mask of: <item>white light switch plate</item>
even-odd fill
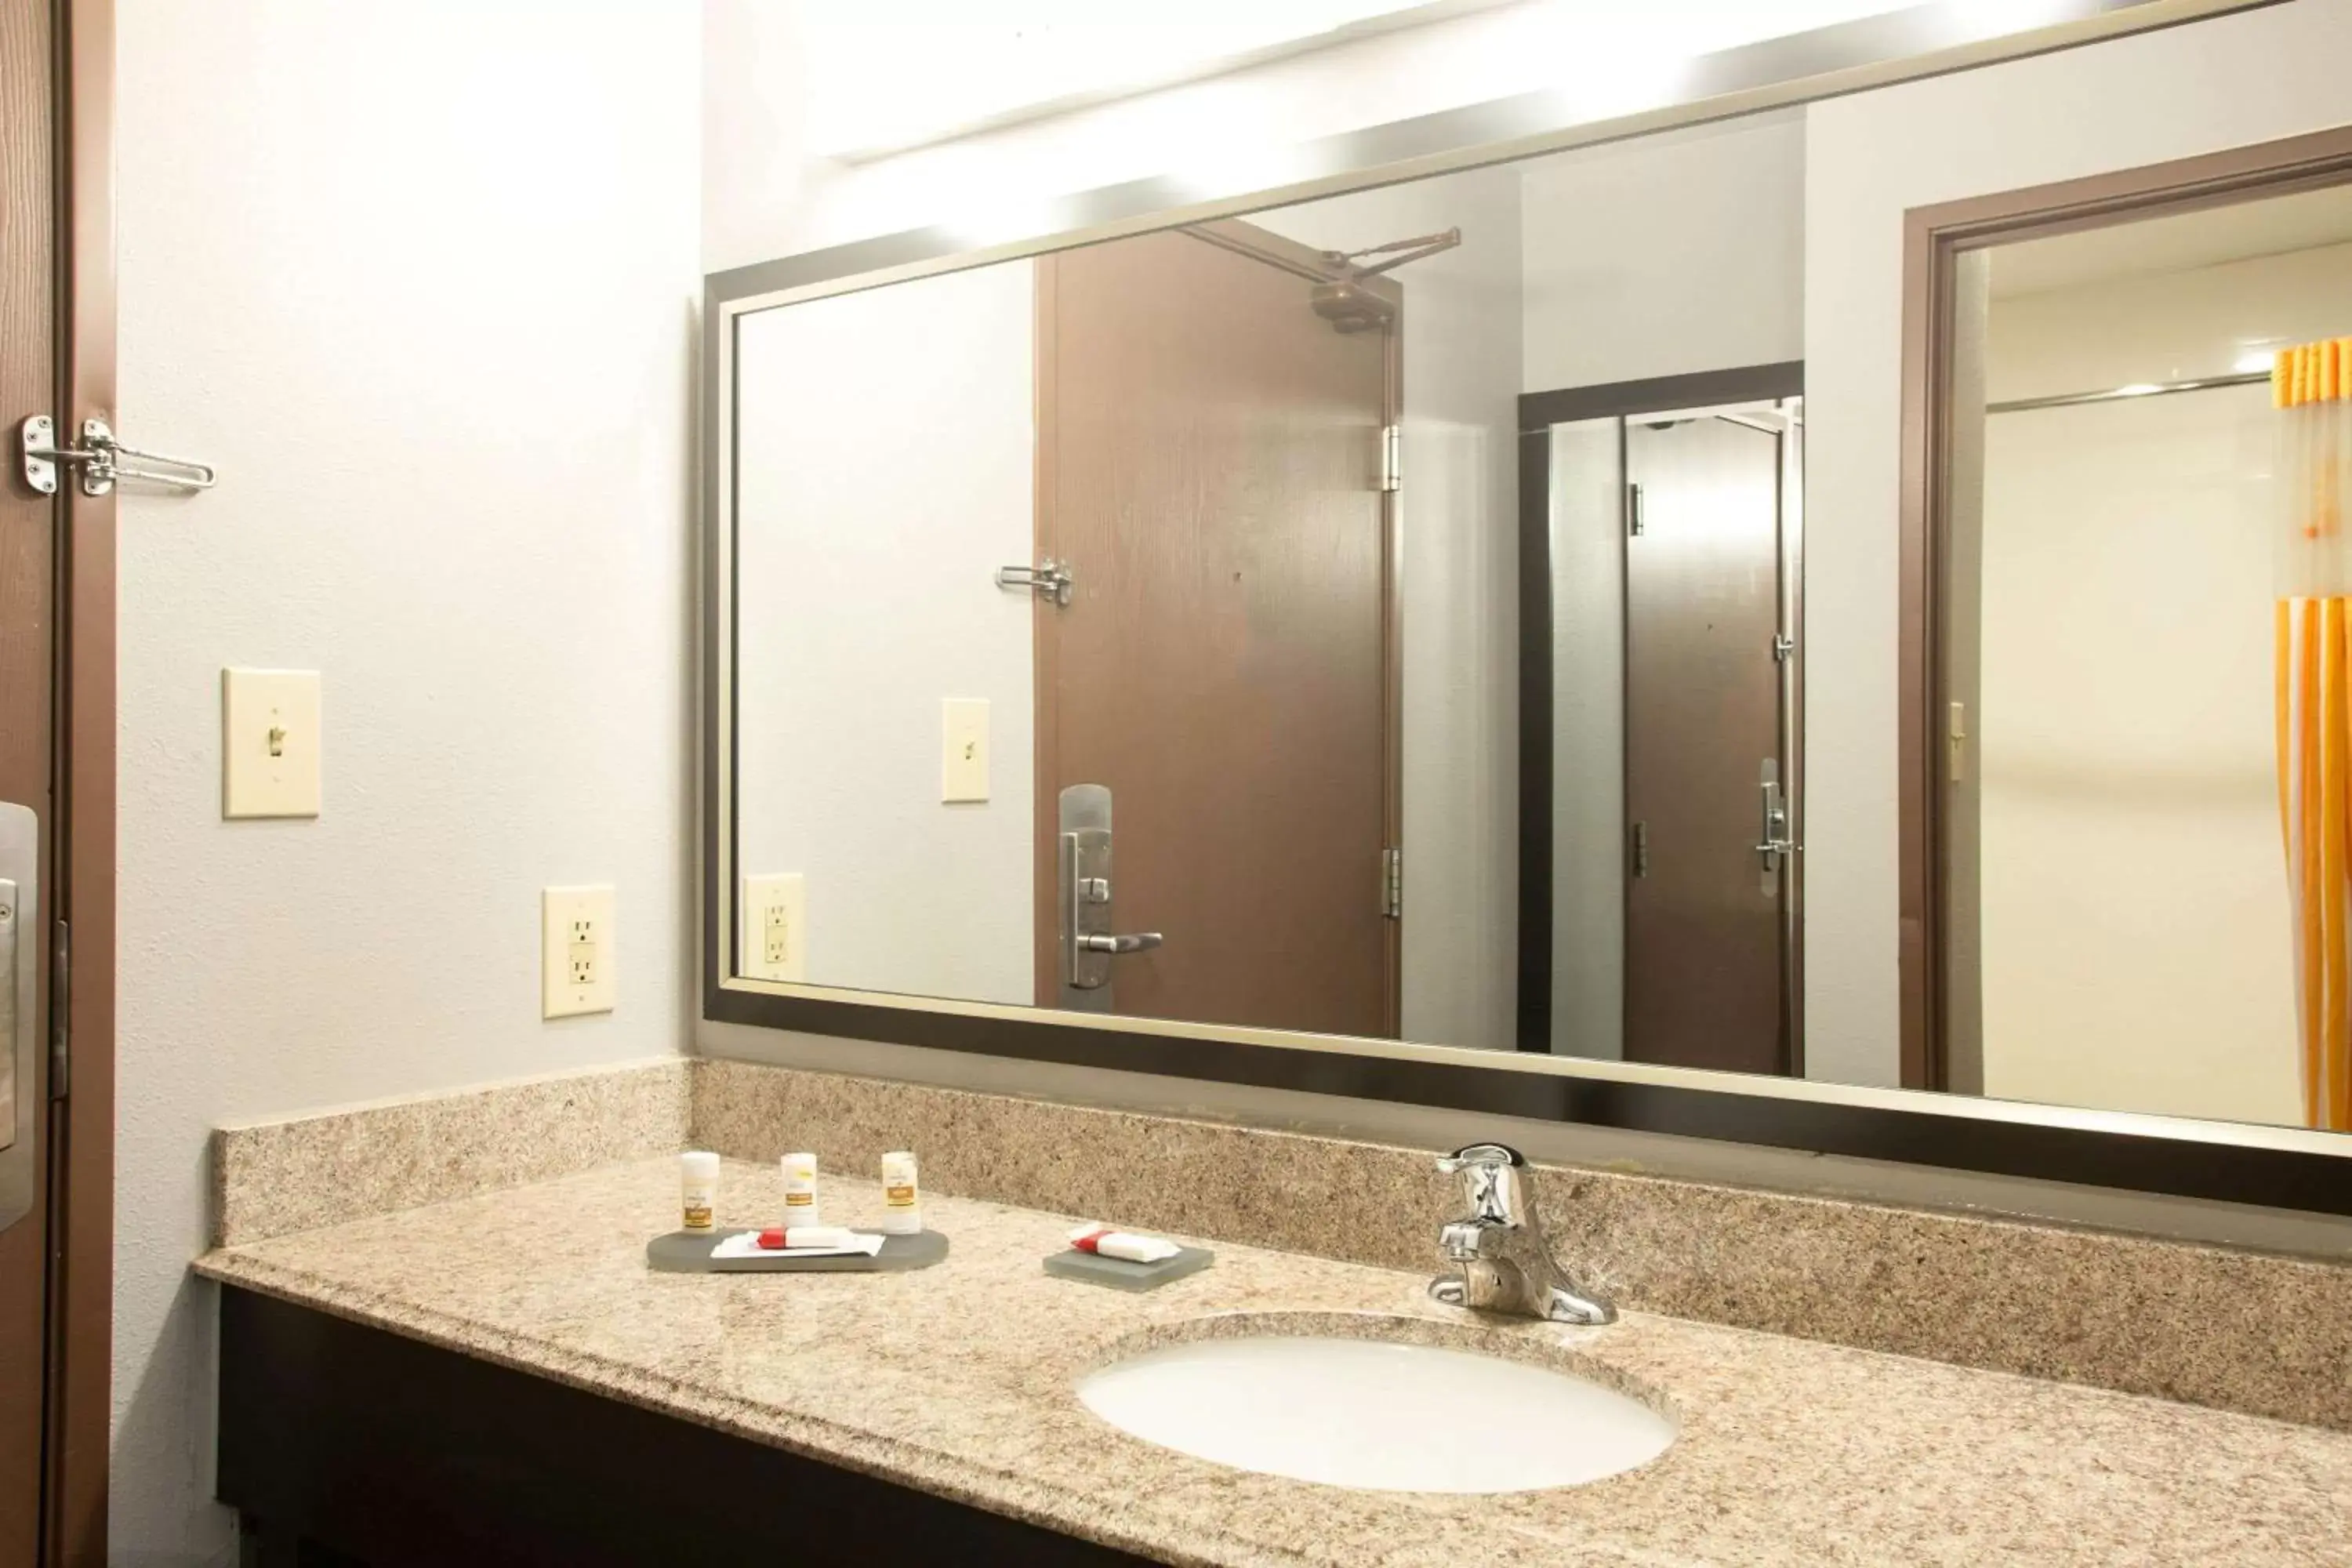
[[[941,800],[945,803],[986,802],[989,798],[989,703],[987,700],[947,699],[942,703],[942,770]]]
[[[223,672],[223,816],[229,819],[315,817],[320,814],[321,698],[320,675],[314,671],[226,668]]]
[[[542,897],[542,1016],[548,1018],[613,1011],[616,1004],[617,957],[614,920],[614,889],[609,886],[545,888]]]
[[[797,983],[805,979],[806,905],[804,878],[797,872],[748,877],[743,881],[739,973],[742,977]]]

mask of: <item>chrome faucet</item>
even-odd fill
[[[1576,1287],[1556,1265],[1534,1207],[1532,1171],[1518,1152],[1495,1142],[1468,1145],[1436,1162],[1439,1172],[1464,1177],[1468,1213],[1442,1226],[1439,1238],[1445,1257],[1459,1268],[1431,1281],[1430,1297],[1444,1304],[1590,1326],[1612,1323],[1618,1314],[1608,1300]]]

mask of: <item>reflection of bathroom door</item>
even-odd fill
[[[1396,1030],[1396,926],[1381,910],[1382,856],[1395,815],[1389,667],[1389,507],[1380,484],[1390,332],[1341,333],[1310,309],[1308,280],[1265,258],[1312,253],[1251,230],[1255,256],[1171,231],[1048,255],[1038,261],[1038,553],[1068,563],[1076,582],[1071,605],[1038,601],[1038,998],[1050,1006],[1060,991],[1055,910],[1056,800],[1066,784],[1105,784],[1116,805],[1114,923],[1120,931],[1160,931],[1164,946],[1114,959],[1115,1009],[1124,1015],[1381,1036]]]
[[[1638,524],[1626,540],[1625,790],[1629,833],[1623,1053],[1628,1060],[1761,1073],[1790,1071],[1784,1019],[1783,900],[1790,878],[1764,870],[1761,770],[1767,760],[1785,778],[1780,736],[1781,675],[1773,643],[1780,627],[1780,437],[1718,416],[1645,426],[1638,416],[1626,422],[1626,479],[1639,489]]]

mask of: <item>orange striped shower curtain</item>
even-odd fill
[[[2294,922],[2303,1096],[2306,1123],[2316,1128],[2352,1131],[2352,690],[2351,564],[2345,537],[2345,482],[2352,474],[2352,337],[2305,345],[2278,353],[2273,378],[2274,405],[2283,415],[2278,479],[2286,511],[2280,521],[2280,594],[2275,609],[2276,711],[2279,797]]]

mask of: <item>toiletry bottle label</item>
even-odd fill
[[[885,1205],[892,1207],[912,1207],[917,1202],[917,1188],[912,1183],[899,1183],[885,1186]]]
[[[793,1190],[786,1193],[785,1203],[788,1209],[806,1209],[814,1206],[814,1192],[803,1190]]]
[[[699,1202],[688,1201],[683,1208],[683,1227],[691,1230],[709,1229],[714,1227],[714,1215],[713,1209],[707,1201]]]

